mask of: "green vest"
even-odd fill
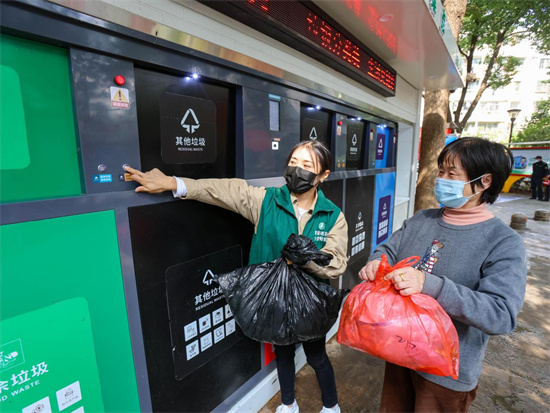
[[[281,256],[281,252],[289,236],[293,233],[298,234],[298,221],[292,204],[288,187],[286,186],[266,188],[266,195],[263,201],[256,234],[254,234],[252,241],[249,260],[250,265],[273,261]],[[333,203],[325,197],[322,191],[317,190],[317,201],[312,216],[306,225],[302,234],[312,240],[319,249],[325,246],[327,236],[339,217],[340,209]]]

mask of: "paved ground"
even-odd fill
[[[528,216],[527,229],[518,231],[525,241],[528,263],[528,283],[524,307],[519,316],[517,329],[509,335],[492,337],[488,346],[477,397],[471,407],[470,412],[550,412],[550,309],[550,222],[533,221],[534,211],[538,209],[550,210],[550,203],[527,199],[529,195],[505,194],[489,210],[509,225],[512,213],[521,212]],[[380,360],[338,344],[334,337],[326,347],[335,369],[341,409],[345,413],[374,412],[378,411],[383,374],[384,362]],[[307,365],[297,373],[296,386],[296,397],[302,413],[317,412],[321,409],[320,393],[313,370]],[[280,402],[279,393],[261,409],[260,413],[273,412]]]

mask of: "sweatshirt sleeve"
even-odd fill
[[[196,180],[187,178],[183,178],[187,191],[187,195],[181,199],[191,200],[195,200],[220,207],[238,213],[251,222],[256,226],[259,220],[262,203],[266,193],[265,187],[258,187],[250,186],[244,179],[202,179]]]
[[[347,267],[348,225],[342,212],[340,212],[337,221],[327,236],[327,240],[325,246],[320,250],[332,254],[333,258],[328,266],[322,267],[313,262],[308,263],[307,265],[303,267],[308,272],[322,278],[337,278],[343,274]]]
[[[522,238],[515,233],[511,233],[495,243],[489,252],[481,268],[479,286],[474,290],[462,285],[455,283],[443,275],[426,273],[426,281],[422,292],[435,298],[450,317],[464,324],[475,327],[487,334],[493,335],[510,333],[515,328],[518,314],[522,307],[525,293],[527,271],[525,249]]]

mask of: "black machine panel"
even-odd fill
[[[389,135],[387,152],[387,156],[386,167],[395,167],[396,165],[397,143],[397,134],[396,134],[394,129],[390,127],[389,131]]]
[[[160,73],[144,69],[136,68],[135,72],[138,109],[137,113],[140,140],[141,164],[144,171],[156,167],[162,170],[165,174],[195,178],[235,176],[235,92],[232,88],[204,81],[200,78],[195,79],[191,76]]]
[[[337,180],[332,180],[326,181],[319,186],[327,198],[332,201],[335,205],[343,211],[343,180],[339,179]]]
[[[301,141],[308,140],[317,140],[327,145],[328,148],[331,148],[331,114],[325,111],[316,109],[315,107],[308,105],[302,105],[300,110],[301,118]]]
[[[343,279],[343,288],[353,288],[359,281],[357,274],[361,268],[365,265],[367,259],[370,254],[374,190],[374,176],[367,176],[365,177],[352,178],[346,180],[346,206],[345,215],[348,226],[348,267]]]
[[[320,187],[323,192],[328,199],[332,201],[335,205],[343,211],[343,200],[344,181],[340,179],[336,180],[325,181]],[[337,289],[339,288],[339,279],[331,279],[330,282],[331,286]]]
[[[140,169],[138,145],[138,129],[136,123],[136,103],[132,62],[113,58],[104,55],[76,49],[70,49],[75,104],[78,122],[85,186],[87,194],[129,190],[134,184],[126,175],[123,166],[128,164]],[[114,78],[124,78],[124,83],[117,85]]]
[[[363,169],[364,157],[363,145],[364,137],[364,123],[361,121],[348,119],[347,122],[347,130],[346,134],[347,138],[346,165],[346,170],[354,170]]]
[[[189,412],[210,411],[221,403],[261,369],[261,344],[247,338],[235,329],[232,316],[225,306],[226,302],[215,283],[211,279],[211,274],[229,271],[247,263],[253,227],[248,221],[233,212],[193,201],[176,201],[164,203],[128,208],[137,287],[147,367],[153,410],[165,412]]]
[[[376,152],[376,137],[377,123],[369,122],[366,126],[367,131],[365,137],[364,154],[366,162],[364,167],[367,169],[371,169],[375,168]]]
[[[286,165],[286,159],[291,150],[299,141],[300,122],[299,101],[244,87],[243,92],[243,136],[244,140],[242,149],[243,167],[239,161],[237,167],[238,176],[249,179],[282,176]],[[238,154],[238,159],[242,156]]]

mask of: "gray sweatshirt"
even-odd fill
[[[388,241],[375,249],[368,261],[378,259],[385,253],[391,265],[411,256],[420,256],[421,260],[415,267],[425,269],[426,279],[422,292],[436,299],[453,321],[459,336],[460,367],[458,380],[424,373],[418,373],[428,380],[455,391],[469,391],[476,387],[481,371],[485,351],[490,335],[507,334],[515,329],[517,316],[522,307],[526,288],[526,259],[524,243],[520,236],[496,217],[477,224],[459,226],[446,223],[442,218],[443,209],[423,210],[404,222],[402,228],[392,234]]]

